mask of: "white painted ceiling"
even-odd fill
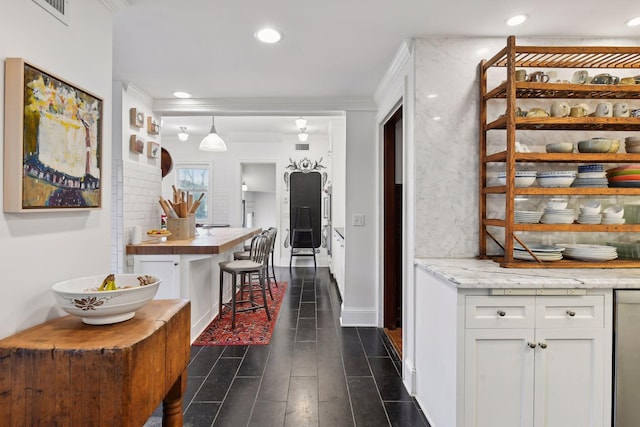
[[[114,79],[133,83],[156,99],[171,98],[174,91],[186,91],[199,98],[372,96],[404,39],[433,36],[476,36],[505,38],[509,35],[556,37],[639,37],[640,27],[626,27],[625,21],[640,14],[640,2],[633,0],[519,0],[323,0],[125,0],[130,3],[116,14],[114,22]],[[264,25],[281,30],[283,37],[280,43],[273,45],[258,43],[253,34]],[[519,27],[508,27],[504,21],[515,14],[527,14],[530,18]]]

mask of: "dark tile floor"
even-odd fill
[[[296,268],[291,271],[283,267],[275,271],[279,281],[288,281],[289,285],[270,344],[265,346],[192,347],[188,375],[188,383],[184,406],[184,425],[193,427],[216,426],[291,426],[295,427],[314,426],[340,427],[345,426],[429,426],[417,403],[406,391],[401,381],[401,364],[381,329],[365,327],[343,328],[339,326],[339,309],[340,303],[335,284],[327,268]],[[153,426],[160,422],[160,407],[146,425]]]

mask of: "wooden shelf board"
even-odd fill
[[[580,224],[576,222],[569,224],[553,224],[531,223],[521,223],[513,222],[513,231],[549,232],[636,232],[640,232],[640,224],[613,224],[609,225],[601,224]],[[501,219],[488,218],[483,221],[486,226],[502,227],[506,227],[506,221]]]
[[[535,82],[515,82],[516,98],[534,98],[538,99],[542,98],[555,99],[640,99],[640,85],[606,85],[584,84],[547,83]],[[484,100],[495,99],[503,99],[507,97],[507,84],[504,82],[499,85],[484,95]]]
[[[508,261],[503,257],[497,257],[493,259],[501,264],[501,266],[507,268],[562,268],[603,268],[607,269],[618,268],[640,268],[640,260],[616,260],[600,262],[589,262],[565,259],[558,261],[551,261],[538,263],[533,261],[522,261],[518,260]]]
[[[600,131],[604,130],[613,131],[640,131],[640,118],[630,117],[631,118],[621,117],[515,117],[515,128],[519,130],[585,130]],[[485,126],[486,130],[507,129],[507,119],[504,115],[489,123]]]

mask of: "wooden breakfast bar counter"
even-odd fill
[[[179,255],[184,254],[221,254],[230,250],[262,231],[260,228],[212,228],[208,234],[198,235],[194,238],[182,240],[168,240],[163,242],[159,242],[154,240],[149,240],[137,245],[129,244],[126,248],[127,255],[160,255],[175,254]]]
[[[243,243],[262,231],[261,228],[212,228],[204,233],[200,232],[193,238],[181,240],[148,240],[136,245],[130,244],[126,246],[127,273],[150,274],[163,279],[155,299],[186,299],[191,301],[191,340],[197,338],[203,329],[214,319],[219,307],[219,262],[233,259],[233,251],[242,250]],[[222,297],[226,300],[231,298],[231,285],[224,287],[228,292]]]

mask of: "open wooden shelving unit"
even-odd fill
[[[640,224],[607,225],[567,224],[520,224],[514,222],[515,196],[520,195],[549,196],[566,195],[617,196],[640,196],[640,188],[543,188],[539,187],[515,188],[516,164],[520,162],[557,163],[602,163],[607,164],[640,163],[640,154],[617,153],[613,154],[560,153],[518,153],[515,148],[516,132],[548,130],[569,131],[640,131],[640,118],[596,117],[516,117],[516,100],[521,99],[589,99],[617,101],[624,100],[640,100],[640,85],[605,85],[562,83],[523,82],[514,80],[516,68],[596,69],[636,69],[640,75],[640,47],[601,47],[517,46],[514,36],[509,36],[505,48],[489,59],[480,63],[480,186],[479,209],[480,213],[479,258],[493,258],[503,267],[539,268],[640,268],[640,260],[618,260],[602,262],[593,262],[566,260],[547,262],[532,262],[513,259],[514,240],[526,247],[515,232],[621,232],[640,233]],[[505,194],[505,220],[487,218],[487,197],[491,194]],[[505,163],[506,186],[487,186],[487,166],[491,163]],[[505,149],[497,153],[487,154],[487,134],[491,131],[504,131]],[[487,91],[487,75],[489,70],[498,67],[504,68],[507,78],[493,89]],[[487,123],[487,103],[500,99],[505,105],[505,114]],[[505,250],[503,255],[492,255],[487,253],[487,243],[491,239]],[[486,227],[504,228],[504,243],[498,242]]]

